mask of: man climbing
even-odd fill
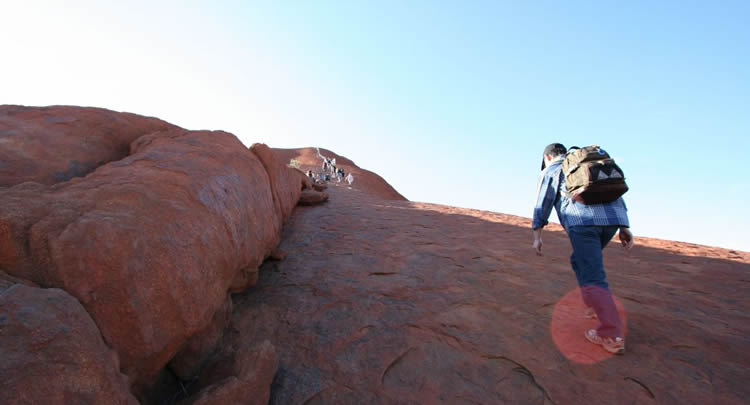
[[[573,249],[570,261],[580,287],[584,303],[587,308],[586,317],[598,317],[600,324],[597,329],[586,330],[585,336],[590,342],[600,345],[610,353],[624,354],[625,346],[621,320],[608,285],[603,265],[603,249],[619,230],[619,238],[623,246],[629,250],[633,247],[634,241],[630,231],[626,205],[621,197],[611,202],[595,204],[583,204],[568,197],[562,166],[567,150],[562,144],[555,143],[547,146],[543,152],[542,170],[539,181],[532,225],[533,231],[533,247],[538,255],[542,255],[542,229],[547,224],[553,205],[556,211],[561,224],[565,228]]]

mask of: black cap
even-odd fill
[[[545,164],[544,156],[549,154],[553,154],[557,156],[566,153],[567,151],[564,145],[559,143],[552,143],[547,146],[544,150],[542,159],[541,170],[544,170]]]

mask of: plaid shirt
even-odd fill
[[[567,189],[562,174],[562,157],[548,165],[542,172],[539,180],[536,203],[534,210],[532,225],[533,229],[538,229],[548,224],[548,219],[554,206],[561,223],[565,229],[575,226],[621,226],[630,227],[627,215],[627,208],[623,199],[621,198],[609,203],[586,205],[575,201],[567,197]]]

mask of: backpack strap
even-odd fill
[[[559,176],[558,191],[560,195],[566,197],[566,198],[570,198],[569,194],[567,191],[567,187],[564,191],[563,188],[564,183],[565,185],[565,175],[566,175],[562,169],[562,167],[559,174]]]

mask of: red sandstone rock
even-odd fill
[[[288,218],[300,197],[303,188],[310,188],[312,182],[302,172],[296,169],[290,168],[280,160],[273,151],[264,144],[254,144],[250,149],[261,161],[269,178],[272,189],[275,212],[279,233],[282,225],[285,218]],[[278,244],[278,240],[274,240],[269,250]]]
[[[13,187],[0,193],[0,228],[9,230],[0,237],[0,251],[11,253],[2,257],[2,266],[10,274],[31,280],[45,287],[61,287],[78,298],[97,323],[105,339],[121,356],[123,370],[137,383],[145,383],[174,355],[188,338],[206,328],[224,300],[227,290],[239,290],[254,283],[258,266],[279,238],[269,181],[261,162],[232,135],[220,132],[175,131],[142,137],[133,144],[134,153],[125,159],[102,166],[84,179],[77,179],[49,188],[39,185]]]
[[[191,336],[176,355],[172,359],[169,364],[170,369],[182,380],[190,380],[196,376],[200,371],[204,364],[213,353],[217,344],[223,335],[224,329],[228,326],[231,319],[232,309],[232,300],[228,295],[224,303],[214,315],[212,320],[206,329]]]
[[[283,261],[264,264],[257,287],[235,297],[235,311],[230,329],[238,331],[226,336],[222,346],[267,340],[277,347],[280,363],[269,404],[324,403],[369,404],[392,403],[486,403],[573,404],[583,402],[615,404],[664,404],[745,403],[750,394],[750,340],[750,316],[745,309],[750,305],[750,253],[642,238],[630,254],[614,244],[604,252],[610,284],[627,317],[627,353],[622,357],[613,357],[584,339],[583,330],[596,326],[596,321],[582,318],[583,308],[569,263],[570,243],[557,225],[545,231],[545,257],[537,257],[531,248],[530,219],[480,211],[428,204],[379,200],[366,190],[331,185],[329,203],[314,208],[298,207],[285,228],[281,248],[295,253]]]
[[[320,183],[316,183],[312,185],[312,189],[316,191],[320,191],[320,192],[324,191],[328,188],[327,184]]]
[[[229,133],[174,129],[142,136],[132,143],[130,155],[123,159],[105,164],[86,176],[51,186],[28,182],[0,191],[0,267],[10,275],[30,280],[42,286],[63,288],[81,302],[97,324],[106,342],[118,352],[123,370],[135,385],[136,391],[152,382],[153,377],[190,339],[209,328],[227,293],[240,291],[256,282],[258,266],[278,243],[281,223],[294,206],[305,181],[303,174],[267,157],[263,162]],[[266,168],[276,173],[273,185]]]
[[[277,248],[278,249],[274,249],[269,257],[270,259],[278,261],[283,260],[288,256],[288,253],[282,250]]]
[[[304,173],[297,169],[296,169],[292,172],[298,177],[300,177],[303,184],[302,190],[312,189],[313,187],[313,180],[306,175]]]
[[[127,378],[118,371],[117,355],[105,345],[96,326],[84,309],[75,299],[62,290],[33,288],[22,284],[16,284],[9,287],[0,286],[0,392],[1,402],[8,405],[23,404],[134,404],[138,403],[128,390]]]
[[[266,341],[254,347],[245,344],[239,351],[230,350],[219,357],[215,365],[206,369],[201,378],[201,383],[207,387],[193,397],[185,401],[180,405],[221,405],[228,404],[251,405],[268,405],[271,384],[278,366],[278,359],[274,347]]]
[[[301,195],[298,202],[299,205],[317,205],[327,201],[329,197],[327,193],[323,192],[320,192],[312,190],[304,190]]]
[[[31,287],[39,287],[38,285],[28,280],[23,279],[11,276],[4,272],[0,270],[0,291],[8,288],[15,284],[22,284]]]
[[[129,154],[130,143],[142,135],[154,132],[179,128],[158,119],[101,109],[63,106],[43,107],[28,107],[9,105],[0,105],[0,136],[3,142],[0,151],[0,186],[10,186],[29,181],[50,185],[76,177],[84,176],[103,164],[121,159]]]

